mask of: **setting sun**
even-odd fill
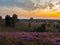
[[[14,15],[14,13],[18,15],[19,18],[26,18],[26,19],[31,17],[36,18],[40,18],[38,19],[42,18],[43,20],[43,18],[48,19],[60,19],[60,0],[13,0],[15,1],[9,0],[3,0],[1,1],[0,2],[0,15],[4,17],[8,14],[8,15],[12,16],[13,13]]]

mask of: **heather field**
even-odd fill
[[[56,32],[53,33],[49,32],[50,33],[44,32],[45,33],[41,32],[42,33],[36,32],[4,32],[0,33],[0,45],[60,45],[60,33]]]
[[[0,0],[0,45],[60,45],[60,0]]]

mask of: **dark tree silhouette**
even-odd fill
[[[2,19],[1,15],[0,18],[1,19]]]
[[[11,18],[8,14],[5,18],[5,24],[6,26],[10,26],[10,20]]]
[[[16,13],[15,15],[14,13],[11,19],[11,25],[13,28],[18,20]]]
[[[33,22],[33,18],[30,18],[29,21],[32,22]]]
[[[4,21],[3,22],[1,15],[0,17],[0,24],[2,25]]]
[[[11,18],[11,22],[10,23],[11,27],[14,27],[15,26],[15,22],[13,18]]]
[[[33,18],[30,18],[29,21],[28,27],[30,28],[31,26],[32,21],[33,23]]]
[[[12,18],[13,18],[16,23],[18,20],[18,18],[16,14],[13,14]]]

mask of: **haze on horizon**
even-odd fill
[[[23,18],[30,18],[31,17],[36,18],[49,19],[60,19],[60,0],[0,0],[0,16],[5,17],[8,13],[11,17],[13,13],[14,15],[14,13],[18,15],[18,17]]]

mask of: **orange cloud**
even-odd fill
[[[58,18],[56,19],[60,18],[60,11],[52,11],[52,10],[50,11],[46,10],[42,11],[38,10],[40,9],[32,11],[27,11],[22,9],[20,10],[16,10],[16,14],[18,14],[18,16],[23,18],[24,17],[29,18],[27,17],[39,18]]]
[[[22,8],[16,8],[18,7],[14,8],[6,8],[0,9],[0,15],[2,12],[3,15],[7,14],[12,15],[14,13],[15,13],[19,16],[17,17],[24,18],[31,18],[29,17],[38,18],[43,18],[41,19],[47,18],[51,18],[49,19],[53,18],[56,19],[60,19],[60,11],[56,9],[55,10],[51,9],[53,10],[47,10],[49,9],[42,10],[38,9],[30,11],[21,9]]]

